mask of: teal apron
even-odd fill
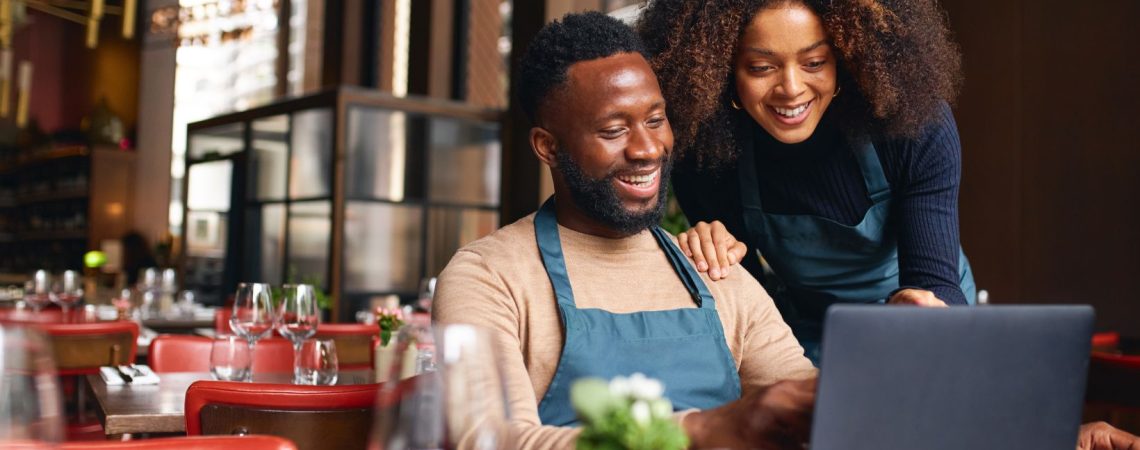
[[[597,309],[577,309],[563,256],[552,197],[544,204],[535,217],[536,236],[541,255],[556,296],[565,336],[558,368],[538,408],[542,425],[564,426],[577,424],[576,416],[570,404],[570,387],[575,380],[585,377],[598,377],[606,380],[639,372],[661,381],[665,388],[664,394],[672,403],[675,410],[713,408],[740,398],[741,389],[737,368],[727,345],[713,297],[688,261],[663,230],[656,227],[651,232],[698,307],[661,311],[648,311],[619,314]]]
[[[754,149],[750,148],[741,154],[738,169],[743,207],[743,219],[749,242],[756,246],[782,285],[771,291],[784,317],[805,350],[805,355],[817,365],[824,313],[827,307],[836,303],[885,303],[889,294],[899,286],[898,249],[894,230],[889,229],[888,215],[890,210],[891,191],[873,145],[868,140],[852,144],[872,205],[861,222],[851,227],[819,216],[766,214],[763,210],[759,194]],[[976,290],[969,263],[960,248],[959,266],[960,286],[969,304],[976,302]]]

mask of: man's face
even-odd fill
[[[548,96],[542,111],[544,127],[554,136],[557,167],[554,173],[556,188],[569,193],[575,207],[584,217],[622,235],[638,232],[658,222],[663,211],[671,162],[673,136],[665,112],[665,103],[655,75],[645,59],[638,53],[621,53],[609,57],[576,63],[569,68],[567,82]]]

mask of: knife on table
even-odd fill
[[[129,375],[119,366],[113,366],[116,372],[123,381],[124,383],[129,384],[133,382],[133,378]]]

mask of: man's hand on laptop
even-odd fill
[[[1079,432],[1077,450],[1140,450],[1140,438],[1127,432],[1115,428],[1104,422],[1095,422],[1082,425]]]
[[[811,429],[811,420],[816,390],[816,377],[805,380],[786,380],[750,393],[735,401],[715,409],[693,413],[685,418],[683,425],[692,442],[691,448],[774,449],[804,449]]]
[[[927,307],[947,307],[944,301],[940,300],[931,291],[918,289],[901,289],[890,297],[887,304],[896,304],[913,305]]]

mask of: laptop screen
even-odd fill
[[[949,450],[1018,448],[1072,450],[1075,446],[1083,403],[1094,311],[1089,306],[997,306],[942,308],[897,307],[874,305],[837,305],[828,310],[824,329],[820,377],[811,440],[811,449],[878,450],[901,449]]]

